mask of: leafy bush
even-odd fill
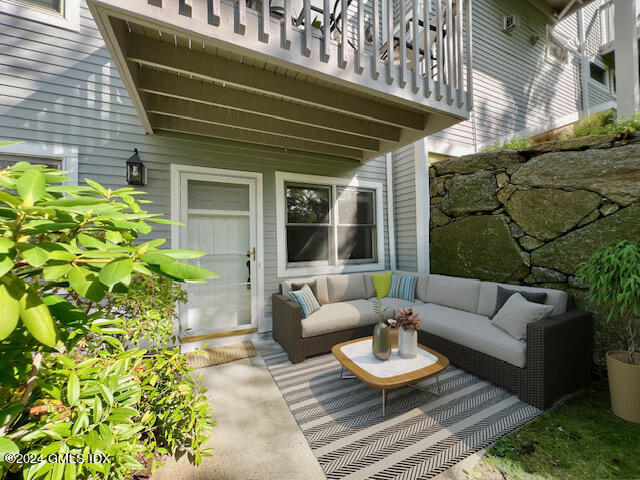
[[[589,290],[593,299],[597,304],[606,306],[610,309],[606,321],[613,319],[624,320],[628,337],[628,360],[630,364],[634,364],[634,354],[636,350],[636,337],[640,324],[640,243],[624,240],[617,243],[604,246],[597,250],[588,262],[584,262],[579,266],[578,275],[582,280],[589,284]]]
[[[505,150],[521,150],[531,146],[531,140],[527,138],[517,135],[501,143],[499,139],[494,143],[486,146],[481,149],[481,152],[491,152]]]
[[[574,128],[574,134],[577,138],[589,135],[620,134],[630,132],[640,131],[640,112],[633,115],[629,118],[616,120],[615,113],[612,109],[592,116],[580,122]]]
[[[168,278],[155,276],[146,276],[139,274],[135,274],[127,291],[123,293],[107,293],[105,310],[109,312],[109,316],[123,319],[122,327],[125,332],[125,337],[128,343],[136,345],[142,340],[149,342],[156,348],[162,348],[180,341],[175,333],[178,317],[176,304],[187,302],[187,293],[179,284]]]
[[[171,223],[143,210],[132,188],[113,190],[87,179],[87,186],[64,185],[67,178],[58,170],[21,162],[0,172],[0,362],[4,367],[0,372],[0,459],[4,453],[75,453],[84,455],[85,463],[45,463],[34,457],[28,462],[0,463],[0,474],[22,470],[26,478],[123,478],[159,452],[186,449],[194,461],[199,463],[210,422],[206,399],[186,367],[184,358],[173,352],[162,351],[148,358],[139,348],[126,351],[117,336],[125,335],[128,318],[107,318],[111,312],[103,306],[105,296],[124,294],[132,287],[132,280],[155,278],[163,292],[176,292],[171,281],[201,281],[214,276],[213,272],[178,261],[204,255],[196,251],[160,249],[163,239],[134,244],[135,239],[151,231],[150,223]],[[169,373],[157,374],[158,391],[150,400],[148,373],[158,367],[170,354]],[[190,420],[172,425],[156,410],[161,403],[185,414]],[[109,463],[86,463],[86,455],[93,452],[113,455]],[[157,308],[172,307],[175,316],[175,304],[167,305],[176,296],[159,294]],[[127,325],[141,337],[144,326]],[[157,434],[162,428],[170,434]],[[181,400],[180,407],[170,402]]]

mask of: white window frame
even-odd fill
[[[277,255],[277,265],[278,277],[290,277],[342,273],[384,270],[385,264],[383,182],[377,182],[360,180],[357,176],[352,178],[329,177],[288,172],[275,171],[276,205]],[[347,187],[367,189],[375,191],[376,225],[376,257],[377,261],[369,263],[344,264],[332,265],[294,266],[288,265],[286,245],[286,202],[285,183],[307,184],[314,185],[331,186],[333,191],[332,200],[333,204],[332,211],[335,216],[335,193],[338,187]]]
[[[66,176],[72,179],[66,183],[74,185],[78,185],[78,148],[70,146],[42,143],[24,142],[10,145],[0,146],[0,153],[11,155],[16,157],[16,162],[21,161],[29,161],[29,157],[43,157],[61,160],[61,170],[66,171]]]
[[[0,13],[23,18],[32,21],[60,28],[77,32],[79,31],[80,6],[79,0],[60,0],[63,2],[62,13],[51,11],[32,5],[25,1],[15,0],[0,0]]]

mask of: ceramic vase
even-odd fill
[[[374,356],[378,359],[383,361],[388,359],[391,353],[391,342],[389,332],[389,328],[382,319],[376,325],[373,332],[373,337],[372,348]]]
[[[417,355],[417,330],[413,329],[409,329],[399,328],[398,341],[398,352],[401,357],[406,358],[415,358]]]

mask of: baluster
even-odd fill
[[[394,23],[393,0],[383,0],[386,2],[387,20],[387,61],[386,65],[387,69],[387,82],[390,86],[393,82],[394,77],[393,73],[394,65],[394,55],[395,53],[393,29],[394,31]]]
[[[406,84],[407,71],[406,66],[406,25],[405,20],[406,0],[400,0],[399,33],[399,46],[400,68],[400,72],[399,85],[402,89]]]
[[[436,96],[436,100],[439,101],[442,99],[443,67],[443,47],[442,42],[443,32],[442,9],[441,0],[435,0],[436,4],[436,19],[437,23],[436,32],[436,71],[437,77],[435,82]]]
[[[246,0],[236,0],[236,16],[235,14],[236,20],[235,31],[237,34],[244,35],[246,30]]]
[[[424,0],[423,13],[423,22],[424,26],[423,31],[424,43],[425,47],[424,52],[424,64],[425,68],[424,89],[424,94],[427,99],[431,94],[431,64],[430,21],[431,0]]]
[[[282,33],[281,34],[282,39],[281,46],[285,49],[290,49],[291,43],[291,0],[284,0],[284,14],[283,21],[281,29]]]
[[[347,41],[347,26],[348,0],[341,0],[341,29],[340,48],[340,52],[339,67],[343,69],[346,68],[347,62],[346,51]]]
[[[208,23],[215,26],[219,26],[221,18],[220,15],[221,14],[220,9],[220,0],[211,0],[211,3],[208,2],[209,11],[208,12]]]
[[[358,0],[357,11],[358,33],[356,59],[355,71],[359,74],[363,73],[364,51],[364,4],[363,0]]]
[[[447,70],[446,78],[446,82],[447,104],[451,105],[453,101],[452,87],[455,80],[453,52],[453,38],[455,34],[453,27],[453,15],[452,0],[447,0],[446,7],[446,55],[447,63],[446,72]]]
[[[311,0],[304,0],[303,6],[304,12],[304,43],[303,54],[308,57],[310,56],[311,50],[312,33],[311,16]]]
[[[462,4],[463,0],[456,0],[456,70],[457,74],[456,93],[457,107],[460,108],[463,106],[462,94],[463,94],[463,20],[463,6]]]
[[[380,53],[379,42],[379,30],[380,16],[379,12],[380,6],[380,0],[373,0],[373,50],[371,71],[372,79],[377,80],[379,76],[378,65],[378,61]]]
[[[323,13],[323,34],[322,49],[321,58],[323,62],[327,63],[330,57],[329,52],[330,48],[331,22],[330,0],[324,0]]]
[[[419,5],[417,0],[412,0],[412,24],[413,60],[413,89],[414,93],[418,92],[420,87],[419,82],[420,71],[419,73],[420,66],[419,43],[419,23],[420,19],[419,16]]]
[[[466,46],[466,81],[467,85],[466,102],[466,107],[469,112],[473,109],[473,74],[472,57],[473,53],[472,46],[472,4],[471,0],[465,0],[466,7],[465,18]]]
[[[270,35],[270,7],[269,0],[261,0],[262,24],[262,36],[261,40],[266,43],[268,43]]]

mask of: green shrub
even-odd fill
[[[200,462],[208,430],[212,425],[204,393],[189,372],[184,357],[173,351],[162,350],[151,356],[136,348],[126,352],[119,338],[132,332],[141,337],[156,326],[133,315],[108,318],[113,311],[104,307],[104,298],[127,293],[133,281],[159,286],[156,309],[170,308],[175,316],[175,298],[182,298],[172,281],[202,282],[216,274],[178,261],[204,255],[197,251],[160,249],[163,239],[134,244],[135,239],[152,231],[149,223],[171,223],[143,210],[132,188],[112,190],[88,179],[86,187],[66,185],[67,178],[58,170],[22,162],[0,171],[0,364],[0,455],[17,452],[38,454],[73,453],[110,453],[110,463],[63,463],[27,462],[0,463],[0,478],[9,470],[29,478],[125,478],[159,453],[187,451],[194,462]],[[172,424],[157,411],[158,405],[170,405],[189,419]],[[149,374],[164,364],[169,372],[156,375],[157,392],[151,396]]]
[[[593,115],[577,124],[574,128],[574,136],[581,137],[591,135],[616,134],[639,131],[640,129],[640,112],[637,113],[626,119],[622,119],[616,120],[614,111],[610,110]]]
[[[187,302],[187,293],[179,284],[170,279],[164,277],[135,274],[127,291],[123,293],[107,293],[105,310],[109,313],[109,317],[121,318],[126,340],[129,344],[136,345],[142,340],[149,342],[154,348],[158,349],[178,343],[179,339],[175,333],[178,322],[178,315],[177,304]]]
[[[524,138],[521,136],[517,135],[501,143],[499,139],[494,143],[486,146],[481,149],[481,152],[491,152],[505,150],[521,150],[531,146],[531,140],[528,138]]]

